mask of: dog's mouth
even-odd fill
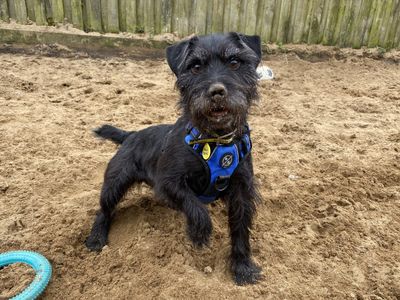
[[[229,114],[229,110],[223,106],[215,106],[217,107],[212,107],[209,113],[209,116],[214,119],[221,119],[225,117]]]

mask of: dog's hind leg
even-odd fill
[[[119,152],[113,157],[109,163],[104,177],[104,181],[101,192],[100,201],[101,209],[97,215],[90,234],[85,242],[86,245],[90,250],[99,251],[106,245],[107,241],[113,213],[116,206],[125,194],[130,186],[137,180],[137,174],[138,174],[132,153],[125,151],[121,148]]]

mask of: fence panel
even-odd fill
[[[79,29],[84,29],[83,16],[83,5],[82,0],[70,0],[71,4],[71,17],[73,26]]]
[[[75,27],[86,31],[109,32],[126,32],[154,34],[167,33],[175,33],[182,37],[193,34],[205,34],[215,32],[239,31],[248,34],[259,34],[264,42],[289,43],[303,43],[359,47],[363,46],[391,48],[400,47],[400,0],[0,0],[0,19],[7,22],[10,18],[24,24],[29,20],[34,21],[39,25],[69,22]]]
[[[118,0],[101,0],[101,5],[102,21],[103,27],[105,32],[118,33],[120,29],[119,18]]]
[[[9,12],[7,0],[0,0],[0,20],[2,20],[8,22],[9,20]]]

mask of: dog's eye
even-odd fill
[[[240,64],[240,62],[238,60],[234,59],[233,59],[229,61],[229,68],[233,70],[237,70],[239,68]]]
[[[199,74],[201,70],[201,65],[197,64],[191,67],[191,72],[194,74]]]

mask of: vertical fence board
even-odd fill
[[[205,28],[205,34],[209,34],[212,33],[212,15],[213,5],[212,0],[202,0],[207,3],[206,11]]]
[[[150,34],[153,35],[154,33],[154,0],[146,0],[144,4],[144,26],[145,32]]]
[[[332,42],[334,38],[335,33],[335,29],[337,25],[339,15],[340,1],[341,0],[330,0],[327,18],[322,37],[321,42],[322,44],[327,45],[332,44]]]
[[[349,6],[348,5],[348,10],[346,16],[347,16],[347,20],[344,25],[343,28],[343,32],[342,36],[343,38],[341,43],[339,44],[343,47],[347,47],[351,42],[352,34],[351,30],[355,25],[355,19],[357,16],[357,12],[359,5],[360,0],[353,0]]]
[[[305,17],[303,30],[301,42],[304,43],[308,43],[310,30],[312,25],[313,17],[315,8],[314,1],[315,0],[309,0]]]
[[[9,0],[8,4],[10,17],[11,18],[17,21],[18,23],[25,24],[27,23],[27,12],[25,2],[25,0]]]
[[[47,23],[45,8],[45,5],[42,0],[34,0],[34,7],[35,21],[37,25],[46,25]]]
[[[224,10],[223,23],[223,27],[225,32],[229,32],[230,30],[230,23],[229,25],[230,19],[230,12],[231,6],[232,4],[230,0],[225,0],[224,3]]]
[[[244,21],[244,30],[243,32],[247,34],[253,35],[256,33],[256,29],[257,21],[256,19],[258,6],[258,1],[256,0],[248,0],[247,3],[245,20]]]
[[[64,16],[64,20],[71,24],[72,24],[72,1],[70,0],[63,0]]]
[[[63,23],[64,21],[64,15],[63,4],[63,0],[47,0],[49,1],[52,19],[54,23]]]
[[[280,20],[279,20],[282,4],[282,0],[275,0],[275,4],[273,13],[273,17],[271,26],[271,30],[270,41],[274,42],[278,41],[277,40],[279,25]]]
[[[227,5],[225,10],[224,19],[224,30],[228,32],[234,31],[238,31],[238,25],[239,11],[239,7],[240,5],[239,0],[227,0]]]
[[[118,0],[101,0],[101,11],[103,28],[105,32],[118,33],[119,31],[119,23],[118,4]]]
[[[265,1],[263,0],[259,0],[258,3],[255,17],[256,19],[256,23],[255,34],[261,36],[262,32],[264,14],[265,5]]]
[[[352,11],[353,1],[359,1],[357,0],[347,0],[342,3],[343,5],[342,9],[340,13],[342,14],[341,21],[339,25],[338,32],[338,37],[337,44],[343,47],[345,46],[348,38],[349,33],[348,31],[351,25],[352,21]]]
[[[365,32],[363,34],[363,45],[364,45],[369,42],[368,41],[372,26],[373,25],[374,17],[377,7],[377,3],[375,0],[371,0],[371,3],[370,10],[366,24]]]
[[[156,34],[160,34],[162,31],[162,5],[161,0],[155,0],[154,7],[154,33]]]
[[[400,0],[396,0],[393,7],[392,14],[392,21],[391,26],[392,27],[388,28],[387,35],[385,39],[384,46],[386,48],[393,48],[400,45],[396,44],[398,45],[395,44],[396,36],[396,29],[400,27]],[[400,28],[399,30],[399,35],[400,33]]]
[[[0,0],[0,19],[4,21],[9,22],[9,18],[8,5],[7,0]]]
[[[361,36],[355,37],[353,34],[359,30],[362,31],[360,19],[361,9],[361,0],[354,0],[353,3],[351,12],[351,16],[350,20],[349,25],[347,28],[348,34],[347,33],[347,38],[345,44],[346,46],[351,44]]]
[[[308,18],[308,14],[310,7],[311,6],[310,1],[301,0],[297,0],[295,4],[296,4],[296,13],[295,20],[293,24],[294,29],[293,30],[293,42],[298,43],[305,42],[308,38],[308,34],[304,35],[304,31],[308,33],[308,28],[307,24]]]
[[[296,26],[298,26],[301,24],[297,21],[298,19],[298,17],[301,13],[299,5],[299,2],[301,1],[295,0],[292,1],[291,14],[289,23],[289,27],[287,35],[290,40],[292,41],[294,37],[294,32],[296,28]]]
[[[318,38],[318,42],[321,43],[323,39],[326,28],[329,21],[329,15],[331,8],[332,0],[325,0],[323,3],[322,13],[320,23],[319,34]]]
[[[82,0],[70,0],[71,2],[71,22],[75,28],[82,29],[84,28],[83,21],[83,17],[82,13],[83,7]]]
[[[354,23],[352,24],[351,33],[351,39],[348,44],[352,45],[355,48],[359,48],[362,46],[363,38],[369,26],[368,21],[368,15],[370,14],[372,6],[372,1],[370,0],[364,0],[362,4],[363,5],[358,5],[357,9],[355,12],[354,19]]]
[[[369,35],[368,46],[369,47],[376,47],[379,43],[379,37],[381,33],[380,31],[381,27],[382,20],[384,12],[384,10],[383,6],[376,3],[376,7]]]
[[[309,29],[307,43],[310,44],[314,44],[318,43],[319,37],[320,28],[321,24],[320,25],[322,15],[323,7],[322,9],[323,2],[322,2],[318,0],[312,0],[312,5],[313,7],[311,16],[310,14],[309,25]]]
[[[212,32],[216,33],[219,32],[223,32],[223,28],[224,8],[224,1],[216,0],[214,0],[210,2],[210,5],[212,5],[212,7],[211,28]]]
[[[125,9],[126,13],[126,29],[127,31],[132,33],[137,32],[137,20],[136,9],[137,5],[135,0],[126,0],[126,5]]]
[[[239,0],[239,16],[237,24],[237,31],[241,32],[245,32],[246,21],[247,7],[248,0]]]
[[[84,23],[86,28],[84,29],[87,31],[94,31],[103,32],[102,24],[101,19],[101,4],[99,0],[84,0]]]
[[[119,26],[119,30],[122,32],[127,32],[126,12],[127,5],[127,1],[130,1],[128,0],[119,0],[118,3],[118,14]]]
[[[385,46],[387,42],[387,36],[389,33],[391,25],[393,21],[391,16],[392,14],[391,13],[394,7],[394,0],[387,0],[386,6],[384,10],[384,14],[382,23],[381,32],[379,39],[379,45],[385,47]]]
[[[396,33],[394,35],[394,39],[393,43],[394,47],[395,47],[400,50],[400,23],[398,19],[398,26],[394,28],[396,28]]]
[[[27,13],[27,15],[30,21],[36,21],[35,13],[34,8],[34,4],[35,0],[25,0],[26,7]]]
[[[370,21],[371,19],[370,15],[373,13],[373,4],[376,0],[364,0],[366,1],[361,12],[360,20],[362,23],[362,28],[361,32],[357,33],[359,34],[361,38],[358,46],[360,47],[364,45],[365,38],[369,32],[372,22]]]
[[[264,18],[263,18],[261,34],[261,38],[266,42],[270,42],[271,41],[272,31],[272,26],[274,19],[275,4],[276,4],[275,0],[265,0],[265,2],[263,12]]]
[[[144,15],[145,12],[144,11],[145,1],[147,0],[137,0],[136,3],[136,32],[139,33],[143,33],[145,32]]]
[[[291,0],[282,0],[281,5],[279,16],[279,21],[277,24],[277,31],[276,40],[277,42],[286,43],[288,42],[288,35],[290,23],[291,5]]]
[[[14,0],[7,0],[8,2],[8,6],[9,18],[12,18],[10,19],[16,20],[16,18],[15,5]]]
[[[195,30],[195,28],[196,24],[194,22],[196,13],[194,10],[196,7],[196,0],[191,0],[190,4],[190,8],[187,16],[188,20],[188,35],[190,35],[197,34]]]
[[[162,16],[161,21],[161,32],[163,33],[167,33],[172,32],[171,26],[172,22],[172,5],[171,1],[173,0],[161,0],[161,12]]]
[[[192,12],[190,20],[189,19],[190,34],[194,33],[200,35],[206,34],[207,7],[208,4],[207,1],[201,0],[194,0],[192,3],[192,8],[191,10]]]
[[[191,9],[192,5],[192,1],[190,0],[181,0],[180,3],[179,15],[178,24],[178,32],[180,32],[182,37],[183,36],[187,36],[189,33],[189,13]]]
[[[337,13],[336,24],[334,30],[333,37],[332,35],[332,40],[334,44],[338,44],[339,39],[340,35],[341,23],[342,25],[345,8],[345,4],[346,0],[339,0],[339,2],[337,6]]]

